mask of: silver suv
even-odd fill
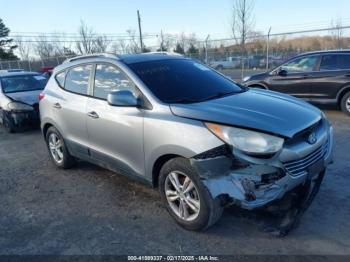
[[[245,88],[199,62],[180,56],[160,53],[154,54],[123,55],[99,54],[76,57],[66,61],[55,69],[41,97],[40,106],[41,126],[52,160],[58,167],[69,168],[79,159],[91,162],[122,174],[127,175],[159,188],[160,194],[171,216],[184,228],[192,230],[202,230],[212,225],[220,218],[224,206],[235,204],[247,210],[270,206],[289,195],[300,196],[297,206],[303,211],[318,189],[327,166],[332,160],[333,131],[324,114],[310,104],[284,94],[263,90]]]

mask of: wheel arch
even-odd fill
[[[42,132],[45,139],[46,138],[46,134],[48,130],[51,126],[55,126],[51,123],[45,123],[42,128]]]
[[[172,159],[179,157],[183,157],[183,156],[176,154],[167,154],[161,156],[154,162],[152,170],[152,186],[154,187],[158,187],[158,179],[160,172],[161,169],[165,163]]]
[[[261,88],[267,90],[268,90],[268,88],[265,84],[261,83],[252,83],[247,86],[250,88]]]
[[[347,85],[345,86],[338,92],[337,97],[337,104],[340,106],[342,98],[343,98],[346,93],[350,92],[350,85]]]

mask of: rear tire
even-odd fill
[[[197,173],[190,164],[188,160],[184,158],[174,158],[165,163],[160,172],[159,181],[159,185],[160,195],[170,214],[180,226],[188,230],[199,231],[207,229],[219,220],[223,211],[223,207],[219,198],[213,199],[209,192],[200,179]],[[178,190],[174,187],[174,181],[177,186]]]
[[[343,97],[340,104],[341,108],[341,110],[349,116],[350,116],[350,92],[347,92]]]
[[[71,167],[75,164],[75,160],[69,153],[65,144],[63,137],[55,127],[52,126],[47,130],[46,135],[46,142],[50,156],[52,160],[56,166],[63,169],[67,169]]]

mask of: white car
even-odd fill
[[[44,88],[48,79],[39,73],[29,72],[22,70],[0,70],[0,123],[4,126],[6,131],[10,133],[17,131],[22,127],[39,123],[39,109],[38,105],[40,93]]]

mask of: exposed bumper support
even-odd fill
[[[211,158],[197,159],[191,159],[191,163],[201,176],[203,182],[211,194],[213,198],[223,195],[228,196],[232,203],[240,205],[243,209],[253,209],[262,207],[276,200],[281,199],[284,195],[300,185],[304,184],[309,180],[317,178],[319,174],[324,172],[327,166],[332,160],[333,136],[333,131],[330,127],[322,143],[328,143],[328,147],[327,151],[317,163],[317,166],[309,169],[302,175],[294,176],[285,169],[283,164],[278,158],[270,159],[254,159],[250,157],[246,157],[234,152],[230,155],[224,155]]]

